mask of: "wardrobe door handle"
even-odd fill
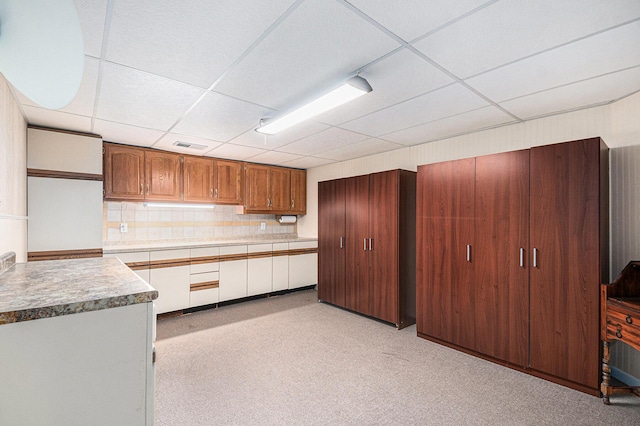
[[[469,243],[466,247],[466,258],[467,262],[471,262],[471,246]]]
[[[520,267],[524,267],[524,248],[520,248],[519,253],[519,255]]]
[[[341,250],[343,247],[343,238],[341,235],[339,238],[339,246]]]
[[[538,249],[537,248],[533,248],[533,267],[536,268],[538,267],[537,256]]]
[[[363,248],[365,252],[367,249],[367,240],[365,237],[363,242],[364,244]]]
[[[369,249],[371,252],[372,248],[372,240],[374,239],[370,238],[368,239],[369,241]]]

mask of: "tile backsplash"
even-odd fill
[[[236,214],[236,206],[229,206],[217,205],[212,209],[175,207],[147,207],[143,203],[123,202],[103,202],[103,242],[130,241],[182,240],[189,239],[219,239],[258,238],[272,236],[277,237],[296,234],[296,224],[281,225],[275,218],[274,214]],[[122,223],[126,224],[128,232],[121,232],[120,227]],[[263,222],[265,229],[260,229]]]

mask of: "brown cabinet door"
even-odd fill
[[[105,199],[140,201],[144,200],[144,184],[145,150],[138,148],[128,147],[106,143],[103,145],[105,150],[104,159],[104,183]]]
[[[269,183],[270,167],[256,164],[246,164],[245,177],[246,181],[245,188],[245,206],[247,211],[268,212],[270,204],[269,191]]]
[[[291,199],[291,190],[290,169],[275,167],[269,167],[269,195],[270,203],[269,210],[275,213],[287,213],[290,211]]]
[[[474,330],[472,269],[474,236],[474,203],[475,158],[418,166],[417,187],[417,264],[416,268],[417,316],[417,332],[423,334],[468,348],[474,348]]]
[[[524,150],[480,157],[476,157],[475,214],[476,219],[475,234],[476,247],[473,253],[475,300],[475,349],[484,354],[523,367],[528,365],[529,264],[526,260],[529,250],[529,150]]]
[[[531,189],[530,242],[535,254],[536,264],[531,263],[530,278],[530,365],[533,369],[597,389],[599,381],[599,288],[601,281],[601,244],[607,244],[600,240],[600,139],[581,141],[531,148]]]
[[[213,182],[213,160],[210,159],[185,156],[183,166],[183,177],[184,201],[211,203],[213,202],[214,189]]]
[[[244,176],[243,163],[237,161],[227,160],[214,160],[214,203],[219,204],[226,204],[239,205],[243,203],[244,181]]]
[[[369,236],[368,246],[370,290],[371,300],[371,316],[399,325],[399,284],[398,280],[399,254],[398,240],[399,230],[399,170],[369,174]]]
[[[368,238],[370,237],[369,228],[369,176],[359,176],[346,179],[345,183],[346,201],[345,205],[346,217],[345,221],[346,227],[346,262],[347,266],[345,278],[346,286],[345,304],[347,308],[367,315],[371,315],[370,300],[369,261]]]
[[[306,214],[306,170],[291,169],[291,207],[290,212],[293,214]]]
[[[146,151],[145,156],[145,177],[146,185],[145,200],[171,201],[177,201],[181,200],[181,168],[180,155],[164,152]]]
[[[324,182],[319,182],[318,187],[318,299],[343,307],[345,306],[345,198],[345,179]]]

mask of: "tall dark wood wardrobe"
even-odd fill
[[[419,166],[417,185],[417,279],[417,335],[597,396],[599,389],[600,349],[599,338],[599,284],[608,281],[608,149],[599,137],[518,151]]]
[[[318,183],[318,296],[320,300],[395,324],[399,329],[415,323],[415,193],[416,173],[403,170],[392,170],[383,172],[322,182]]]

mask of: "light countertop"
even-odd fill
[[[103,245],[103,254],[112,254],[126,252],[156,251],[163,250],[184,249],[213,247],[243,245],[298,242],[317,241],[317,238],[276,238],[274,239],[248,239],[226,240],[201,240],[191,241],[185,240],[165,241],[148,241],[142,242],[138,241],[130,243],[122,242],[119,244],[113,243]]]
[[[43,261],[14,264],[0,275],[0,325],[5,324],[117,307],[148,302],[157,298],[158,292],[116,258],[89,258],[82,259]]]

